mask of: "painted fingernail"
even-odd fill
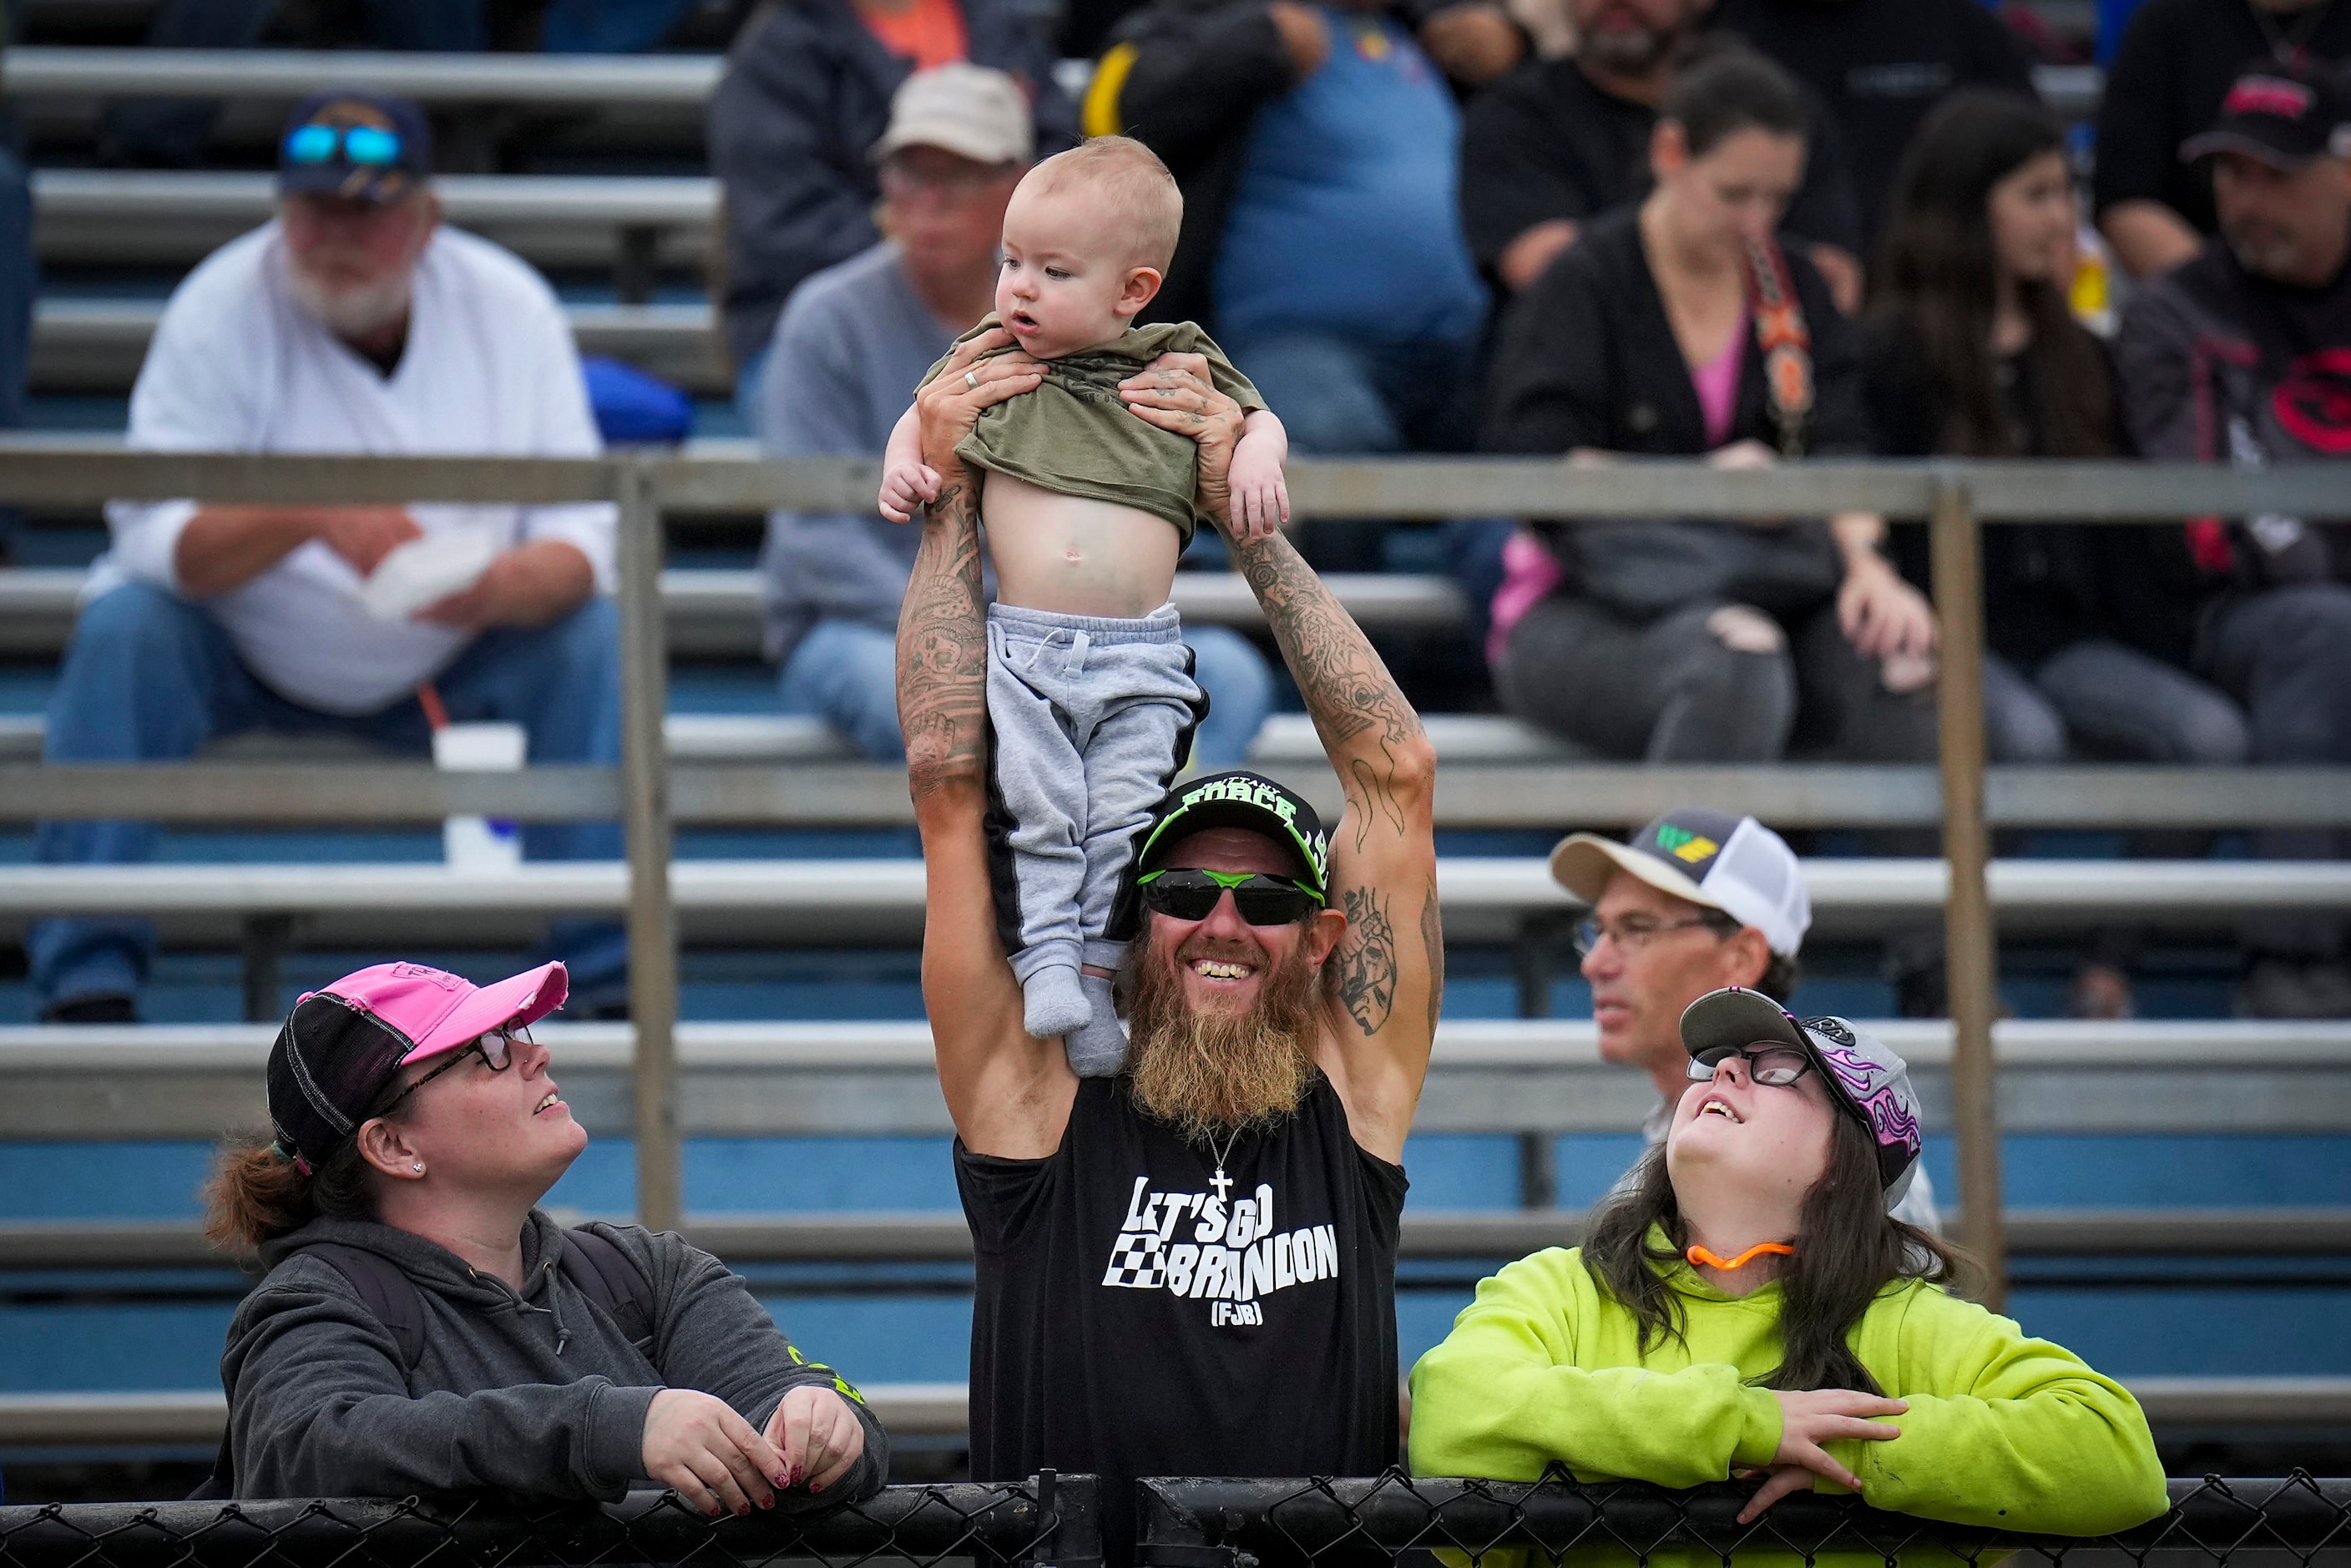
[[[790,1473],[788,1469],[779,1471],[772,1478],[778,1488],[787,1487],[790,1484]]]

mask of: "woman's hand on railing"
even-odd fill
[[[766,1437],[783,1456],[791,1485],[805,1483],[811,1493],[820,1493],[847,1473],[862,1456],[863,1427],[845,1398],[832,1389],[811,1384],[789,1389],[768,1424]]]
[[[1763,1474],[1764,1484],[1738,1516],[1739,1524],[1750,1523],[1784,1495],[1811,1489],[1817,1475],[1857,1493],[1861,1490],[1861,1480],[1825,1450],[1824,1443],[1844,1439],[1886,1440],[1899,1436],[1899,1428],[1871,1417],[1907,1413],[1907,1402],[1852,1390],[1828,1389],[1795,1392],[1773,1391],[1782,1409],[1782,1434],[1771,1466],[1747,1475]]]
[[[722,1399],[696,1390],[672,1388],[656,1393],[646,1412],[641,1456],[646,1477],[674,1489],[686,1503],[714,1517],[724,1511],[747,1517],[754,1508],[772,1509],[775,1490],[790,1483],[785,1456]]]

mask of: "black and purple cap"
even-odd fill
[[[568,991],[568,973],[561,963],[549,963],[483,988],[428,965],[397,962],[370,967],[299,998],[271,1047],[266,1071],[268,1109],[279,1151],[308,1176],[354,1134],[401,1067],[464,1048],[505,1025],[532,1023],[562,1004]]]
[[[1922,1146],[1920,1107],[1904,1060],[1880,1040],[1844,1019],[1827,1016],[1799,1019],[1764,994],[1736,986],[1712,991],[1692,1002],[1681,1017],[1680,1032],[1687,1050],[1694,1059],[1708,1050],[1770,1042],[1792,1046],[1811,1055],[1838,1103],[1872,1134],[1888,1209],[1900,1203],[1914,1177]]]
[[[432,173],[432,138],[429,123],[422,110],[409,99],[364,90],[341,89],[316,92],[298,104],[287,120],[279,148],[277,188],[280,194],[329,193],[385,205],[399,200],[419,188]]]
[[[2182,143],[2181,159],[2190,162],[2220,152],[2238,152],[2280,168],[2294,168],[2322,156],[2351,158],[2351,84],[2328,62],[2307,58],[2288,62],[2266,58],[2244,68],[2230,87],[2214,126]]]

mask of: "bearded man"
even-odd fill
[[[939,499],[929,507],[899,630],[899,700],[928,879],[923,981],[944,1091],[957,1130],[956,1176],[977,1252],[970,1409],[975,1477],[1012,1480],[1044,1467],[1101,1474],[1107,1561],[1123,1564],[1133,1551],[1132,1479],[1164,1474],[1288,1476],[1374,1473],[1396,1460],[1399,1435],[1393,1270],[1406,1178],[1399,1162],[1428,1061],[1443,976],[1431,813],[1435,758],[1419,721],[1359,629],[1281,535],[1232,550],[1265,612],[1346,794],[1343,817],[1327,839],[1311,805],[1271,781],[1237,772],[1179,786],[1141,836],[1122,911],[1136,926],[1125,974],[1131,1064],[1119,1078],[1078,1080],[1058,1041],[1029,1037],[991,899],[978,486],[954,450],[981,409],[1035,386],[1036,365],[998,332],[963,345],[918,397],[925,461],[940,473]],[[1135,416],[1198,441],[1203,506],[1218,517],[1240,411],[1213,388],[1197,356],[1168,356],[1123,385]]]
[[[94,570],[47,717],[46,759],[78,763],[175,760],[238,730],[348,731],[400,751],[428,748],[434,695],[448,719],[520,723],[532,763],[618,764],[618,621],[610,599],[614,523],[611,507],[222,505],[183,500],[109,506],[111,549]],[[193,451],[591,455],[601,450],[566,319],[545,282],[508,252],[440,226],[426,119],[405,100],[348,91],[318,95],[296,108],[280,147],[278,217],[206,258],[167,304],[131,400],[130,445]],[[156,943],[145,922],[76,919],[38,923],[26,944],[48,1021],[130,1021]],[[624,986],[625,954],[618,926],[573,921],[550,929],[547,956],[565,960],[574,978],[575,1011],[616,1006]],[[37,858],[52,863],[145,860],[153,831],[143,823],[45,823],[37,833]],[[618,858],[618,826],[555,824],[524,830],[525,851],[538,858]]]

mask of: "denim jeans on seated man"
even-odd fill
[[[824,718],[872,762],[903,762],[905,751],[896,707],[894,632],[858,621],[832,619],[820,622],[801,639],[783,665],[779,685],[780,704],[787,714]],[[1271,705],[1272,685],[1266,660],[1244,637],[1223,626],[1188,626],[1184,638],[1196,653],[1196,680],[1210,696],[1210,712],[1193,735],[1193,766],[1200,772],[1220,771],[1240,766]]]
[[[52,763],[162,762],[187,758],[214,739],[255,730],[354,735],[400,753],[430,754],[430,726],[413,695],[371,714],[346,717],[302,707],[261,683],[237,656],[227,632],[206,611],[152,584],[130,580],[88,604],[77,627],[48,706],[44,760]],[[529,763],[618,766],[620,745],[618,622],[614,601],[600,595],[544,629],[496,628],[478,634],[433,682],[453,722],[507,721],[526,728]],[[153,926],[142,919],[76,917],[43,920],[29,928],[26,944],[35,985],[46,1007],[103,996],[136,997],[157,949]],[[544,955],[567,963],[575,1012],[618,1003],[625,994],[626,946],[621,927],[602,920],[568,919],[549,924]],[[156,836],[152,824],[129,821],[43,822],[36,831],[35,858],[44,863],[127,863],[151,859]],[[521,830],[525,854],[534,860],[618,860],[623,852],[617,823],[531,823]]]

